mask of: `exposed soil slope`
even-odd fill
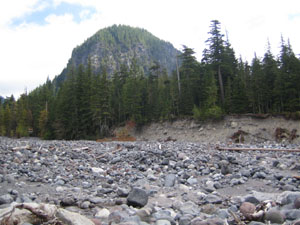
[[[180,120],[173,122],[152,123],[151,125],[144,126],[142,130],[138,132],[134,132],[133,135],[139,140],[160,140],[175,139],[179,141],[206,142],[204,143],[228,143],[238,141],[234,138],[230,138],[238,131],[243,131],[241,140],[240,141],[244,143],[258,143],[273,142],[277,141],[282,143],[289,142],[296,144],[300,144],[300,138],[296,136],[300,131],[300,121],[288,120],[282,117],[269,117],[265,119],[259,119],[249,116],[227,116],[224,120],[217,122],[210,122],[200,123],[193,120]],[[287,134],[282,134],[280,140],[276,140],[276,128],[280,128],[287,131]],[[298,130],[298,132],[292,141],[288,141],[293,130]]]

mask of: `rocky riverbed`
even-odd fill
[[[170,141],[166,142],[152,141],[121,142],[67,141],[44,141],[37,139],[12,139],[0,137],[0,220],[3,215],[1,211],[13,204],[30,203],[44,203],[69,210],[83,215],[95,224],[149,224],[166,225],[237,224],[300,224],[300,173],[299,152],[233,151],[219,151],[216,145],[197,142],[188,142]],[[220,146],[227,147],[269,148],[278,149],[296,149],[296,145],[283,145],[269,142],[253,145],[244,145]],[[76,224],[86,224],[82,222]]]

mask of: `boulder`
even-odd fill
[[[252,219],[252,216],[256,209],[256,206],[253,204],[249,202],[243,202],[241,206],[240,207],[240,211],[244,217],[248,219]]]
[[[196,216],[197,215],[200,213],[200,209],[198,207],[194,202],[189,201],[184,203],[180,206],[180,208],[179,209],[182,214],[188,214]]]
[[[62,224],[75,225],[95,225],[93,221],[92,221],[86,217],[77,213],[71,212],[65,209],[59,208],[57,211],[56,215],[57,219],[58,219],[64,223]]]
[[[294,205],[295,209],[299,209],[300,207],[300,197],[297,197],[294,201]]]
[[[173,187],[175,184],[176,179],[176,175],[174,174],[167,174],[165,178],[164,186],[167,187]]]
[[[127,205],[130,206],[136,207],[140,208],[145,206],[148,202],[148,195],[145,190],[138,188],[133,188],[130,192],[127,198]]]
[[[266,212],[265,215],[265,221],[268,221],[272,223],[283,224],[283,223],[285,219],[283,214],[278,210],[274,208],[272,208]]]
[[[95,215],[96,218],[102,218],[103,220],[103,218],[107,219],[109,217],[110,213],[110,211],[108,209],[104,208],[100,209],[99,209]]]
[[[5,194],[1,196],[0,197],[0,205],[4,204],[8,204],[14,201],[13,197],[9,194]]]

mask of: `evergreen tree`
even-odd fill
[[[77,68],[76,91],[75,93],[76,97],[77,117],[78,125],[77,129],[78,131],[76,135],[77,135],[76,139],[85,138],[86,138],[89,132],[90,128],[91,115],[90,106],[90,88],[91,90],[90,83],[90,74],[87,73],[84,68],[83,65],[79,65],[78,70]]]
[[[162,73],[162,75],[159,80],[158,89],[158,102],[157,102],[160,114],[160,119],[169,119],[171,118],[172,108],[171,86],[171,82],[169,78],[166,70],[165,69]]]
[[[104,137],[108,135],[111,127],[132,120],[139,126],[147,122],[169,119],[194,114],[194,118],[201,120],[222,118],[223,112],[230,113],[262,113],[293,112],[300,111],[300,60],[295,55],[289,42],[281,41],[281,50],[278,60],[273,59],[269,42],[267,50],[262,59],[255,56],[250,66],[241,60],[236,60],[234,51],[228,40],[223,41],[224,36],[220,30],[220,23],[214,19],[211,24],[210,37],[206,42],[208,46],[204,51],[202,63],[198,63],[194,55],[194,50],[184,46],[180,59],[180,68],[169,76],[166,69],[161,67],[158,62],[154,62],[146,76],[136,57],[128,65],[122,64],[112,77],[108,76],[107,67],[110,60],[102,61],[100,74],[93,74],[91,58],[85,68],[82,64],[78,68],[68,65],[68,72],[66,80],[59,86],[47,79],[46,83],[40,86],[28,94],[24,94],[16,101],[13,96],[3,100],[0,96],[0,134],[12,137],[18,137],[31,135],[40,136],[45,139],[80,139]],[[118,33],[115,38],[111,32],[101,33],[101,38],[108,39],[111,46],[115,46],[117,40],[125,41],[126,46],[131,47],[135,41],[142,41],[144,37],[133,35],[125,29],[123,33]]]
[[[180,114],[185,115],[191,115],[192,113],[193,105],[196,104],[198,105],[200,103],[197,100],[200,81],[198,73],[198,66],[199,66],[194,55],[195,52],[190,48],[183,46],[184,47],[182,55],[180,55],[182,62],[180,69],[181,92],[179,97],[179,109]]]
[[[265,88],[265,94],[264,98],[265,112],[267,113],[277,111],[276,109],[275,102],[275,92],[276,94],[275,85],[275,81],[279,74],[278,64],[274,58],[273,54],[271,53],[271,49],[269,41],[268,43],[268,47],[263,59],[262,62],[264,76]]]
[[[157,120],[159,117],[159,113],[160,113],[159,109],[158,100],[159,96],[158,83],[159,78],[161,75],[161,70],[160,66],[156,61],[154,65],[150,68],[150,73],[147,80],[148,80],[147,85],[147,105],[146,116],[148,121]]]
[[[9,104],[5,104],[3,115],[3,123],[4,135],[9,137],[11,136],[12,128],[12,115],[11,110]]]
[[[55,135],[57,139],[76,139],[78,136],[78,116],[77,118],[78,111],[76,103],[77,103],[76,98],[76,87],[75,70],[73,67],[68,74],[68,78],[62,85],[58,92],[56,101],[55,124]]]
[[[49,117],[48,108],[47,104],[46,103],[45,109],[40,112],[39,123],[40,135],[41,137],[46,139],[47,137],[47,136],[48,130],[47,132],[48,127],[47,126]]]
[[[110,99],[111,112],[111,116],[114,123],[119,124],[123,121],[124,121],[124,113],[122,97],[122,93],[123,87],[129,75],[128,67],[124,64],[122,64],[119,71],[116,72],[113,77],[112,80]]]
[[[200,108],[194,105],[193,111],[194,115],[194,118],[201,120],[213,119],[213,120],[221,118],[223,114],[222,109],[218,106],[216,105],[217,99],[217,89],[215,77],[213,71],[207,65],[204,75],[203,79],[204,85],[203,83],[204,91],[203,89],[204,98],[204,102],[202,107]]]
[[[231,78],[228,78],[227,81],[227,83],[225,87],[225,93],[224,106],[225,112],[229,114],[233,112],[232,107],[232,93],[233,95],[232,90],[232,83]]]
[[[231,108],[231,112],[239,114],[246,113],[248,112],[249,104],[248,98],[246,92],[245,85],[242,79],[241,75],[238,75],[234,77],[232,85],[232,93]]]
[[[219,84],[219,90],[221,99],[221,103],[224,104],[225,100],[224,87],[222,72],[221,68],[223,59],[224,51],[225,47],[224,46],[223,34],[221,34],[220,27],[220,23],[218,20],[214,20],[212,21],[211,22],[211,29],[209,33],[211,36],[206,42],[208,45],[208,49],[205,49],[203,53],[204,56],[202,61],[206,63],[207,64],[211,64],[214,72],[217,76]]]
[[[1,136],[5,136],[6,135],[5,132],[5,127],[4,122],[5,124],[4,117],[4,106],[1,101],[0,108],[0,134]]]
[[[107,78],[107,74],[105,66],[102,66],[102,71],[100,75],[94,76],[93,81],[93,85],[92,87],[93,93],[91,101],[92,111],[92,118],[94,126],[94,130],[96,131],[96,136],[101,137],[103,137],[107,135],[109,131],[109,126],[111,117],[110,110],[110,94],[109,92],[110,86],[109,82]]]
[[[124,107],[124,110],[125,120],[131,120],[135,121],[138,125],[140,125],[144,123],[141,112],[142,108],[142,98],[140,88],[141,90],[141,86],[140,84],[143,79],[142,77],[144,76],[142,71],[139,67],[136,62],[136,58],[135,60],[134,58],[130,68],[129,75],[127,78],[122,91],[122,99]]]
[[[255,57],[252,62],[251,69],[251,85],[250,103],[252,107],[253,112],[256,113],[263,113],[265,112],[264,108],[264,104],[265,86],[263,68],[260,60],[255,56]]]
[[[16,108],[17,120],[16,135],[19,137],[24,137],[29,136],[29,125],[31,121],[30,120],[28,105],[27,100],[27,93],[26,93],[22,95],[21,96],[17,102],[17,110]]]
[[[300,84],[300,77],[299,73],[300,69],[300,61],[295,55],[289,42],[286,44],[282,38],[280,58],[280,66],[281,78],[278,78],[283,80],[283,87],[279,87],[279,89],[284,93],[281,93],[283,101],[283,110],[286,111],[295,111],[300,110],[300,90],[299,92]],[[277,84],[278,86],[278,82],[277,80]]]

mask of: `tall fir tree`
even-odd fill
[[[265,112],[267,113],[272,112],[276,112],[275,99],[275,92],[276,94],[275,85],[275,81],[279,74],[278,64],[273,55],[271,52],[271,47],[269,42],[268,40],[267,49],[267,50],[262,61],[263,72],[264,76],[265,88],[265,94],[264,98]]]
[[[182,47],[184,47],[182,55],[180,55],[181,61],[182,61],[180,69],[180,75],[181,89],[179,99],[179,109],[180,114],[185,115],[191,115],[192,113],[193,105],[196,104],[200,104],[197,102],[198,91],[200,81],[198,71],[198,66],[199,66],[194,55],[195,53],[192,49],[185,46]]]
[[[211,23],[211,29],[209,33],[211,35],[206,42],[207,46],[208,44],[208,49],[205,49],[203,53],[203,57],[202,61],[208,64],[212,65],[213,70],[216,75],[219,85],[219,89],[221,104],[223,105],[225,101],[224,85],[224,81],[222,73],[222,66],[224,50],[225,49],[224,42],[223,38],[224,36],[221,32],[220,22],[217,20],[212,20]]]
[[[277,87],[282,90],[281,94],[283,99],[283,111],[295,111],[300,110],[300,90],[299,92],[300,84],[300,73],[299,75],[300,67],[300,61],[295,55],[293,51],[289,41],[285,43],[282,37],[282,39],[280,57],[279,56],[280,66],[280,71],[282,77],[278,78],[283,80],[283,87]],[[279,84],[277,80],[277,85]]]

